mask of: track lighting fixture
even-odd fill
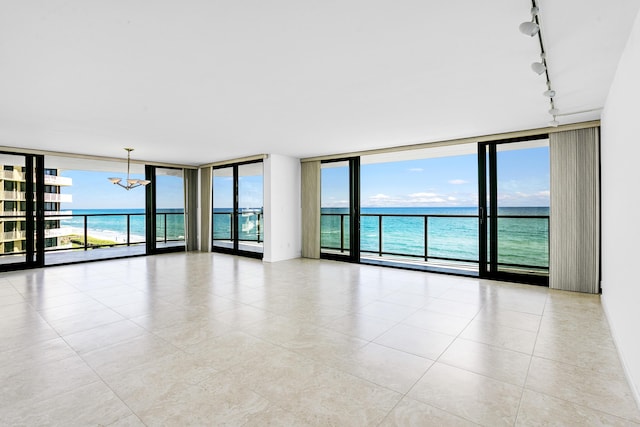
[[[553,118],[553,120],[549,122],[549,126],[557,127],[559,123],[555,117],[560,114],[560,110],[555,107],[555,101],[556,91],[552,89],[551,83],[549,79],[548,62],[547,64],[546,54],[543,43],[543,39],[540,26],[539,10],[536,3],[536,0],[532,0],[531,16],[531,20],[520,24],[519,29],[523,34],[533,36],[538,35],[537,40],[539,41],[541,62],[535,62],[531,64],[531,69],[539,75],[544,74],[546,78],[547,90],[543,92],[543,95],[549,98],[550,106],[551,108],[547,111]]]
[[[535,62],[531,64],[531,69],[539,75],[543,74],[546,70],[546,66],[545,66],[544,62]]]
[[[531,14],[532,16],[531,21],[527,21],[520,24],[519,28],[520,32],[524,34],[532,37],[539,33],[540,28],[536,21],[536,17],[538,13],[538,8],[534,6],[531,10]]]
[[[541,54],[541,58],[540,62],[535,62],[531,64],[531,69],[539,75],[543,74],[546,70],[546,62],[545,53]]]

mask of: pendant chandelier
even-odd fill
[[[124,148],[127,152],[127,172],[126,185],[122,184],[122,178],[111,177],[107,179],[112,183],[118,185],[124,189],[129,190],[141,186],[145,186],[152,181],[147,180],[135,179],[130,179],[130,153],[135,149],[131,148]]]

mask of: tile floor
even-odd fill
[[[161,255],[0,274],[0,425],[104,425],[115,426],[168,425],[297,426],[564,425],[640,425],[640,414],[624,376],[598,296],[552,291],[545,288],[326,261],[295,260],[269,264],[255,260],[207,253]]]

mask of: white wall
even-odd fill
[[[602,233],[602,298],[605,310],[628,377],[637,401],[640,405],[640,272],[638,268],[640,252],[640,108],[640,15],[638,15],[627,45],[620,62],[602,114],[601,155]]]
[[[300,189],[301,175],[299,159],[275,154],[270,154],[264,163],[264,202],[265,222],[264,261],[272,262],[301,257],[301,194]]]

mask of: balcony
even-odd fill
[[[0,171],[0,178],[4,180],[23,182],[25,181],[25,175],[23,172],[15,171],[9,171],[4,170]]]
[[[46,212],[46,220],[60,221],[61,227],[43,231],[45,238],[59,238],[56,245],[45,248],[45,265],[52,265],[95,260],[144,255],[146,251],[146,225],[144,213],[117,213],[73,214],[69,211]],[[156,246],[157,248],[185,247],[184,215],[180,212],[157,213]],[[13,231],[0,232],[0,241],[22,241],[26,239],[26,230],[17,230]],[[0,264],[9,262],[16,256],[24,256],[25,250],[13,250],[5,253],[0,253]],[[14,212],[7,212],[7,221],[25,221],[24,213]]]
[[[2,234],[2,238],[3,242],[12,241],[25,240],[26,238],[26,231],[24,230],[16,230],[12,231],[4,232]]]
[[[72,186],[72,179],[67,177],[58,176],[52,175],[44,175],[44,181],[45,185],[62,186]],[[2,170],[0,173],[0,179],[10,181],[21,182],[25,182],[26,180],[25,174],[23,172],[15,171],[8,171]]]
[[[49,229],[45,229],[45,238],[49,238],[69,236],[74,234],[74,232],[72,228],[68,227],[61,227],[63,228]]]
[[[72,203],[72,194],[66,194],[44,193],[44,202],[65,203]],[[2,200],[9,201],[26,201],[26,193],[18,191],[4,191],[0,193]]]
[[[475,215],[419,214],[382,214],[362,213],[360,217],[360,258],[367,261],[397,263],[407,266],[425,266],[463,271],[477,272],[479,268],[479,217]],[[499,214],[498,219],[498,270],[504,271],[544,275],[548,273],[549,229],[549,215],[505,215]],[[349,238],[349,215],[345,213],[322,213],[321,218],[321,244],[322,252],[328,254],[348,254],[350,245]]]
[[[44,201],[46,202],[63,203],[71,203],[72,201],[72,195],[70,194],[63,194],[45,193],[44,196]]]
[[[44,177],[44,181],[45,185],[62,186],[71,186],[72,184],[72,178],[58,176],[52,175],[45,175]]]
[[[2,200],[9,201],[24,201],[26,200],[26,196],[25,192],[17,191],[2,191],[0,194],[2,198]]]

